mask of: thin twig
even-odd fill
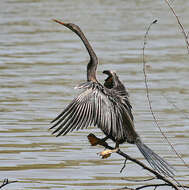
[[[134,188],[124,187],[122,188],[116,189],[118,188],[115,189],[111,189],[114,190],[136,190]]]
[[[142,167],[144,169],[155,175],[157,179],[159,179],[165,182],[165,183],[170,184],[168,185],[174,188],[174,189],[179,190],[178,186],[171,181],[166,177],[160,174],[151,168],[150,168],[138,160],[133,158],[120,150],[119,149],[116,153],[120,155],[126,159],[131,161]],[[114,148],[110,146],[106,143],[102,144],[101,145],[108,149],[113,150],[114,150]],[[88,134],[90,135],[88,136],[93,135],[93,137],[98,138],[93,134]]]
[[[181,30],[184,36],[185,41],[188,52],[189,55],[189,44],[188,35],[185,31],[184,27],[180,21],[175,11],[174,12],[174,8],[173,8],[168,0],[165,0],[165,1],[171,10],[174,15]]]
[[[124,162],[124,164],[120,171],[121,174],[123,170],[126,166],[127,159],[127,157]]]
[[[18,181],[10,181],[6,178],[5,178],[1,186],[0,187],[1,188],[9,184],[17,182]]]
[[[144,41],[142,50],[143,54],[142,52],[143,60],[143,69],[144,77],[145,81],[144,79],[146,90],[146,94],[149,106],[149,108],[155,123],[159,130],[163,136],[164,138],[175,153],[179,159],[183,162],[184,165],[188,168],[187,164],[186,163],[182,158],[178,152],[176,150],[165,134],[162,130],[158,123],[158,122],[154,113],[152,107],[150,96],[148,84],[147,74],[146,72],[146,68],[145,51],[145,46],[146,48],[148,34],[150,29],[153,24],[157,23],[157,20],[155,20],[151,23],[150,24],[147,29],[144,37]]]
[[[151,187],[155,187],[155,188],[163,186],[171,186],[167,184],[150,184],[148,185],[141,186],[135,189],[137,190],[144,189],[144,188]],[[183,186],[181,187],[189,188],[189,186]],[[177,186],[180,187],[182,186]]]
[[[151,181],[157,178],[155,177],[151,177],[153,178],[139,180],[127,179],[129,178],[123,180],[129,181],[136,182],[144,182]]]

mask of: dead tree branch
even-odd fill
[[[10,181],[6,178],[5,178],[1,186],[0,185],[0,189],[5,186],[9,184],[17,182],[18,181]]]
[[[116,153],[120,155],[126,159],[131,161],[142,167],[144,169],[148,171],[157,177],[155,178],[163,181],[170,186],[176,190],[179,190],[178,186],[171,181],[166,177],[160,174],[151,168],[150,168],[140,161],[134,158],[133,158],[120,150],[119,149]],[[101,145],[108,149],[113,150],[114,150],[114,148],[110,146],[106,143],[102,144]],[[93,134],[89,134],[88,137],[92,135],[93,136],[96,138],[98,138]]]
[[[145,52],[144,54],[145,50],[145,46],[146,48],[148,34],[151,27],[151,26],[157,22],[157,20],[156,20],[152,22],[148,27],[145,34],[144,38],[144,42],[142,50],[143,52],[143,70],[146,90],[146,94],[149,106],[149,108],[155,123],[161,133],[173,150],[180,159],[182,159],[175,149],[171,143],[168,139],[164,132],[162,130],[158,123],[155,115],[153,111],[150,97],[149,89],[148,84],[148,80],[146,71],[146,67]]]
[[[153,24],[157,23],[157,20],[155,20],[151,23],[150,24],[147,29],[144,37],[144,41],[143,45],[142,52],[143,67],[144,79],[146,90],[146,94],[149,106],[149,108],[155,123],[162,135],[172,149],[180,160],[181,160],[186,167],[189,168],[186,162],[185,161],[176,150],[165,134],[162,130],[158,123],[158,122],[154,113],[152,107],[150,96],[148,84],[148,80],[146,70],[146,66],[145,53],[145,49],[147,42],[148,34],[150,29]]]
[[[125,188],[113,189],[116,190],[138,190],[150,187],[154,187],[154,190],[156,190],[158,187],[169,186],[168,184],[148,184],[150,185],[146,185],[135,188],[136,189],[132,188],[124,187]],[[181,187],[188,188],[189,188],[189,186],[183,186]],[[180,187],[182,186],[177,186]]]
[[[155,188],[163,186],[171,186],[167,184],[149,184],[151,185],[147,185],[141,186],[135,189],[138,190],[143,189],[149,187],[154,187]],[[179,186],[178,184],[178,188],[179,187],[189,188],[189,186]]]
[[[121,174],[122,172],[126,166],[127,159],[125,159],[124,164],[120,171]]]
[[[127,179],[129,178],[125,179],[126,181],[139,182],[144,182],[151,181],[157,178],[155,177],[150,177],[152,178],[139,180]]]
[[[166,4],[167,4],[174,15],[181,30],[184,36],[185,41],[188,52],[189,55],[189,44],[188,33],[186,33],[184,27],[180,21],[174,9],[171,5],[169,1],[170,0],[165,0]]]

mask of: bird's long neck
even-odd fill
[[[84,44],[89,54],[90,58],[90,60],[87,66],[87,81],[92,81],[97,82],[96,76],[96,72],[98,61],[98,59],[94,51],[89,43],[87,39],[81,30],[79,33],[77,33],[79,37],[80,37]]]

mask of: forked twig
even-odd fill
[[[17,182],[18,181],[10,181],[6,178],[5,178],[2,184],[1,186],[0,184],[0,188],[1,188],[9,184]]]

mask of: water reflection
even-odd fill
[[[126,178],[140,178],[149,175],[130,162],[123,174],[119,173],[124,160],[115,154],[109,160],[101,160],[96,155],[103,147],[90,147],[86,137],[91,131],[102,137],[101,131],[93,128],[69,134],[65,137],[56,138],[48,132],[49,123],[78,92],[72,89],[86,78],[85,73],[88,56],[80,40],[68,30],[52,22],[52,18],[59,18],[76,23],[81,26],[94,48],[100,60],[98,71],[99,79],[103,80],[102,70],[107,69],[116,70],[130,91],[131,99],[133,105],[137,131],[141,134],[145,142],[150,144],[150,147],[163,156],[177,168],[177,179],[188,185],[188,171],[170,150],[155,127],[147,106],[141,60],[141,49],[143,41],[143,36],[147,25],[154,19],[158,19],[158,24],[154,25],[150,32],[150,38],[146,51],[146,58],[150,67],[148,71],[150,92],[155,113],[162,128],[167,134],[177,150],[185,160],[189,164],[188,143],[189,134],[188,120],[163,97],[166,96],[184,112],[189,113],[188,57],[183,38],[174,19],[163,1],[142,1],[106,1],[102,0],[88,1],[33,0],[27,1],[15,0],[1,2],[0,33],[0,73],[1,87],[0,92],[1,112],[0,119],[1,123],[0,140],[0,160],[1,180],[7,177],[11,180],[18,180],[18,183],[7,186],[8,189],[110,189],[127,186],[134,187],[136,182],[127,181]],[[182,0],[182,3],[174,2],[178,14],[182,19],[186,29],[189,25],[186,21],[189,16],[187,9],[189,1]],[[134,145],[125,144],[120,147],[129,154],[142,160],[144,159]]]

